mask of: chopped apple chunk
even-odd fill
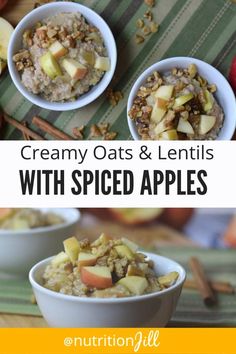
[[[173,129],[169,130],[162,132],[159,136],[159,140],[178,140],[178,135],[176,129]]]
[[[60,67],[58,63],[50,51],[49,53],[49,51],[41,57],[39,58],[40,65],[47,76],[48,76],[52,79],[54,79],[57,77],[62,75],[62,73]]]
[[[158,104],[155,104],[152,111],[151,116],[151,121],[155,123],[159,123],[164,116],[166,112],[166,109],[159,108],[157,105]]]
[[[213,107],[214,99],[212,94],[207,90],[205,90],[204,93],[205,98],[206,102],[204,103],[203,107],[205,111],[205,112],[209,112]]]
[[[57,59],[67,54],[68,51],[67,48],[64,47],[59,41],[55,41],[49,48],[49,50],[56,59]]]
[[[112,278],[111,273],[108,267],[104,266],[87,266],[81,268],[81,279],[84,284],[88,286],[94,287],[98,289],[104,289],[108,288],[112,286]]]
[[[155,134],[158,135],[162,133],[167,130],[168,130],[168,127],[165,120],[163,119],[162,121],[158,123],[154,130]]]
[[[88,71],[86,67],[77,61],[73,59],[68,58],[64,58],[62,62],[62,66],[72,79],[77,81],[83,79],[87,73],[87,71]]]
[[[100,56],[96,58],[94,67],[97,69],[98,69],[102,71],[109,71],[110,69],[110,59],[107,57],[100,57]]]
[[[61,264],[69,262],[70,260],[69,256],[64,252],[61,252],[58,254],[53,258],[51,263],[53,264],[51,265],[57,266]]]
[[[90,51],[83,50],[81,54],[83,59],[84,59],[86,63],[92,66],[94,66],[95,62],[95,56],[94,52]]]
[[[133,253],[137,252],[137,251],[139,247],[137,244],[130,240],[124,237],[122,238],[121,239],[124,245],[126,245]]]
[[[14,30],[14,29],[10,23],[6,20],[4,18],[0,17],[0,58],[7,60],[8,45],[10,40],[10,38]]]
[[[192,126],[189,121],[184,119],[181,117],[180,117],[177,128],[177,131],[182,133],[189,134],[194,134],[194,131]]]
[[[214,126],[216,122],[216,118],[215,116],[207,115],[200,115],[199,132],[200,135],[203,135],[209,132]]]
[[[167,108],[167,106],[169,102],[170,101],[157,97],[156,102],[156,104],[158,108],[166,110]]]
[[[163,276],[158,277],[158,282],[162,285],[166,287],[168,287],[175,283],[179,276],[179,273],[175,271],[171,272]]]
[[[120,257],[125,257],[129,260],[133,260],[134,259],[134,255],[132,251],[131,252],[130,248],[125,245],[119,245],[115,247],[115,249]]]
[[[79,252],[80,250],[80,246],[78,241],[75,237],[71,237],[71,238],[66,239],[63,243],[66,254],[68,255],[72,263],[75,263],[77,261]]]
[[[155,94],[156,99],[157,98],[160,98],[164,100],[168,100],[167,101],[171,98],[173,93],[174,87],[173,85],[162,85],[164,86],[160,86],[157,90]]]
[[[193,100],[194,95],[191,93],[188,94],[180,96],[175,99],[174,108],[180,107],[181,106],[185,104],[191,100],[192,98]]]
[[[96,256],[90,253],[82,252],[80,252],[78,258],[78,264],[80,269],[83,266],[91,266],[96,264],[97,258]]]
[[[148,282],[147,282],[146,278],[138,276],[128,276],[124,278],[123,278],[118,281],[118,284],[120,284],[124,286],[132,293],[136,295],[142,295],[148,286]]]

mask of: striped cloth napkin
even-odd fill
[[[200,295],[196,290],[190,290],[184,289],[180,298],[176,312],[173,317],[169,326],[189,327],[190,326],[224,326],[224,327],[236,325],[236,295],[228,295],[222,294],[218,295],[218,305],[210,309],[204,305]],[[202,261],[211,280],[228,281],[236,288],[236,279],[235,275],[236,263],[236,250],[205,250],[194,248],[163,247],[159,249],[159,254],[172,258],[181,263],[188,272],[188,261],[191,256],[196,256]],[[32,293],[31,287],[27,280],[0,280],[0,313],[6,313],[28,315],[41,315],[37,305],[33,305],[30,300]]]
[[[115,90],[122,91],[124,98],[113,108],[104,94],[93,103],[86,107],[75,111],[65,112],[58,112],[48,111],[32,105],[18,93],[7,72],[0,78],[0,106],[11,116],[20,121],[24,120],[30,123],[33,116],[38,115],[46,119],[60,129],[71,135],[73,127],[87,126],[85,130],[85,139],[89,138],[89,127],[93,124],[109,122],[112,130],[118,133],[117,139],[131,139],[127,124],[126,111],[126,104],[129,92],[135,80],[147,67],[164,58],[175,56],[193,56],[211,63],[226,76],[235,52],[236,37],[235,33],[236,13],[236,6],[231,0],[156,0],[156,5],[152,10],[154,14],[154,20],[160,24],[160,28],[158,32],[146,37],[145,42],[139,45],[135,43],[135,36],[137,32],[136,21],[142,17],[147,8],[143,0],[84,0],[79,2],[88,6],[100,14],[107,21],[113,32],[118,46],[118,61],[117,70],[111,86]],[[21,133],[11,127],[6,130],[5,139],[22,139]]]

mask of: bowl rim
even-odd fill
[[[141,252],[153,260],[152,257],[156,257],[160,260],[170,262],[176,265],[181,270],[181,274],[176,283],[169,288],[165,289],[161,291],[148,294],[131,296],[132,297],[114,298],[100,298],[78,297],[59,293],[46,288],[39,284],[35,279],[35,272],[39,269],[48,264],[53,257],[50,257],[39,262],[30,269],[29,276],[29,280],[32,286],[35,290],[40,292],[47,296],[61,300],[73,302],[78,303],[90,303],[94,304],[98,303],[117,304],[127,302],[136,302],[164,296],[166,294],[173,292],[179,288],[183,288],[182,287],[186,278],[186,272],[184,268],[177,262],[169,258],[152,253],[148,252]]]
[[[47,211],[52,211],[53,213],[63,217],[63,215],[57,214],[57,210],[65,211],[69,211],[73,213],[73,220],[69,220],[64,216],[65,220],[66,221],[59,224],[49,226],[41,227],[30,229],[15,230],[7,229],[0,229],[0,239],[2,236],[9,235],[6,237],[9,237],[17,235],[32,235],[39,233],[46,234],[47,232],[56,231],[70,226],[76,223],[78,223],[81,217],[81,214],[79,210],[75,208],[45,208],[35,207],[29,209],[34,209],[42,211],[49,210]]]
[[[98,28],[104,38],[103,34],[105,31],[109,39],[106,44],[106,46],[113,54],[109,56],[111,64],[110,70],[104,74],[100,81],[94,86],[94,91],[91,89],[83,94],[82,96],[71,102],[50,102],[43,98],[28,91],[21,82],[20,77],[17,76],[15,72],[13,60],[13,47],[18,38],[19,29],[22,29],[27,21],[34,15],[46,9],[51,9],[56,8],[60,9],[60,13],[66,11],[67,2],[59,1],[45,4],[31,11],[21,19],[21,20],[17,25],[10,39],[8,50],[8,59],[7,59],[9,71],[11,78],[18,91],[31,103],[44,109],[56,111],[69,111],[84,107],[96,100],[104,92],[111,81],[114,75],[117,63],[117,49],[115,40],[112,31],[106,22],[97,12],[82,4],[73,2],[68,4],[71,6],[77,7],[79,11],[87,20],[86,13],[89,13],[91,17],[97,18],[102,23]],[[77,12],[74,10],[69,10],[66,12]],[[82,103],[80,102],[83,97]],[[87,94],[84,98],[83,96]]]
[[[194,63],[199,66],[199,70],[201,70],[201,66],[203,65],[220,77],[224,81],[227,88],[228,94],[228,100],[232,100],[232,107],[234,101],[234,105],[235,117],[233,114],[232,125],[232,132],[227,134],[227,137],[217,138],[216,137],[215,141],[226,140],[230,140],[232,137],[236,128],[236,101],[234,93],[228,81],[222,73],[216,68],[212,65],[208,63],[203,60],[193,57],[187,56],[177,56],[163,59],[153,64],[144,70],[138,77],[133,84],[128,97],[127,106],[127,120],[129,129],[131,135],[134,140],[142,140],[138,133],[136,127],[134,123],[129,116],[128,112],[131,108],[136,94],[140,86],[151,73],[156,70],[160,70],[159,67],[163,64],[170,64],[176,61],[183,61],[183,64],[186,64],[190,62]],[[194,140],[197,141],[207,141],[205,140]],[[224,121],[223,124],[224,127]]]

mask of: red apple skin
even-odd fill
[[[226,230],[223,238],[226,245],[232,247],[232,248],[236,248],[236,216],[233,216],[233,217],[230,222]]]
[[[164,210],[164,211],[162,220],[168,225],[176,229],[182,229],[185,224],[189,221],[192,216],[194,212],[194,209],[192,208],[168,208]]]
[[[83,69],[77,69],[77,70],[73,78],[73,79],[78,80],[79,80],[83,79],[87,72],[87,68]]]
[[[88,271],[87,270],[87,269],[83,267],[81,270],[81,280],[85,285],[99,289],[104,289],[108,288],[112,286],[112,279],[111,277],[107,278],[98,276]]]
[[[95,258],[96,259],[81,260],[78,261],[78,266],[80,270],[82,267],[88,266],[92,266],[96,264],[97,259]]]
[[[7,4],[8,0],[0,0],[0,10]]]

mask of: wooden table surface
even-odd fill
[[[159,247],[171,245],[172,246],[179,246],[184,247],[193,246],[192,242],[179,232],[163,225],[154,225],[147,227],[127,227],[117,224],[109,222],[100,222],[91,225],[80,227],[78,230],[78,237],[80,238],[87,237],[91,239],[96,239],[101,232],[109,233],[113,237],[120,237],[124,235],[134,241],[145,247],[154,247],[158,249]],[[3,314],[0,314],[0,327],[5,328],[13,327],[17,328],[30,327],[34,328],[47,327],[47,325],[43,318],[34,316],[27,316]]]

